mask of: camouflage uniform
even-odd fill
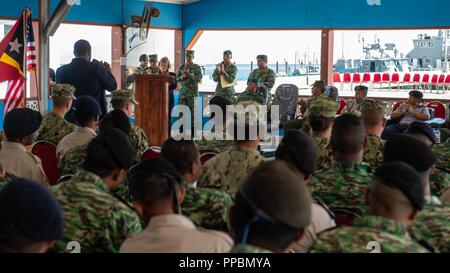
[[[315,174],[309,184],[310,189],[313,197],[321,199],[331,210],[340,209],[346,209],[362,215],[367,210],[367,206],[365,204],[365,191],[372,180],[372,175],[370,166],[366,163],[348,162],[337,162],[333,168]]]
[[[328,138],[314,134],[313,133],[312,140],[315,145],[317,153],[317,171],[325,170],[331,168],[335,163],[331,146]]]
[[[348,113],[353,114],[359,117],[361,116],[361,111],[360,109],[361,103],[358,103],[354,100],[350,100],[345,110],[345,113]]]
[[[148,67],[142,67],[140,66],[134,70],[134,74],[146,74],[146,71],[150,68]]]
[[[221,83],[221,74],[217,71],[219,70],[215,69],[212,76],[214,81],[218,83],[217,84],[215,91],[215,95],[219,95],[224,97],[230,100],[232,100],[235,90],[233,86],[228,87],[226,88],[222,88]],[[233,83],[235,81],[237,73],[237,69],[236,65],[230,62],[226,63],[222,61],[219,65],[224,67],[225,72],[222,76],[224,77],[225,81],[229,83]]]
[[[233,204],[232,198],[228,193],[214,189],[204,188],[194,188],[187,183],[183,183],[186,191],[184,200],[182,204],[182,213],[193,221],[196,226],[198,226],[209,229],[220,230],[227,230],[227,220],[228,209]]]
[[[234,197],[240,182],[255,168],[261,163],[266,160],[256,151],[236,148],[234,147],[226,151],[209,160],[203,167],[203,172],[198,181],[198,186],[203,187],[208,187],[217,188],[227,192]]]
[[[247,90],[238,96],[234,102],[235,103],[241,102],[244,101],[254,101],[258,103],[259,104],[263,105],[265,104],[265,100],[262,92],[264,92],[263,88],[261,87],[259,87],[256,91],[255,93],[251,93],[251,92]]]
[[[450,173],[450,139],[443,144],[437,145],[434,149],[433,151],[437,158],[436,168],[437,166],[437,168],[445,171]]]
[[[434,196],[428,196],[423,210],[420,212],[414,220],[410,232],[413,238],[420,242],[425,242],[432,247],[433,247],[435,252],[450,253],[450,205],[446,204],[445,205],[441,204],[438,198]]]
[[[368,253],[373,250],[367,247],[369,242],[375,241],[379,243],[381,253],[425,253],[430,252],[412,239],[405,228],[401,223],[385,218],[377,216],[366,216],[355,220],[352,226],[344,226],[326,231],[320,234],[318,239],[313,245],[310,250],[311,253]]]
[[[249,79],[253,78],[257,78],[262,87],[265,89],[267,96],[266,102],[268,102],[270,99],[271,90],[275,84],[276,79],[276,75],[274,71],[270,68],[262,69],[256,68],[258,69],[253,70],[249,76]]]
[[[234,145],[234,141],[232,140],[227,140],[227,135],[226,128],[224,128],[223,136],[222,140],[215,139],[211,140],[206,140],[204,137],[200,140],[195,140],[195,143],[198,149],[201,153],[206,152],[222,153],[223,152],[233,147]]]
[[[188,106],[191,112],[191,120],[193,123],[194,117],[194,105],[197,101],[196,98],[198,95],[198,86],[201,81],[203,77],[202,70],[200,66],[196,64],[187,64],[180,66],[177,76],[177,80],[180,84],[179,103],[180,105],[184,105]],[[187,78],[184,74],[185,69],[189,71],[189,75]],[[191,51],[189,51],[185,54],[193,56],[195,54]]]
[[[255,246],[247,244],[243,245],[244,244],[237,244],[235,245],[234,245],[230,252],[231,253],[273,253],[273,251],[262,248]]]
[[[366,136],[366,144],[364,148],[364,154],[363,161],[369,164],[374,169],[380,166],[383,161],[383,150],[385,141],[380,138],[379,136],[371,134],[370,134]]]
[[[121,245],[129,236],[142,230],[142,226],[138,216],[132,209],[111,195],[103,181],[98,175],[80,169],[70,181],[64,183],[51,188],[54,195],[62,207],[64,216],[64,232],[63,239],[56,242],[52,250],[55,252],[66,252],[67,243],[71,241],[76,241],[80,243],[82,253],[98,252],[103,253],[113,253],[118,252]]]
[[[435,196],[440,196],[444,191],[450,187],[450,173],[448,173],[440,169],[436,169],[434,173],[430,176],[430,186],[431,194]]]
[[[84,163],[87,152],[88,144],[90,143],[86,143],[86,144],[79,146],[74,147],[68,150],[68,151],[63,157],[59,159],[59,172],[61,176],[68,175],[73,175],[81,168],[83,163]]]
[[[53,112],[49,112],[44,116],[36,137],[34,141],[39,141],[43,140],[48,141],[54,144],[54,145],[58,145],[63,138],[74,130],[75,126]],[[52,87],[51,94],[52,97],[62,97],[69,100],[75,99],[74,98],[75,87],[69,84],[57,84]]]
[[[156,68],[149,67],[149,68],[145,70],[144,74],[156,75],[160,74],[160,69],[158,67]]]

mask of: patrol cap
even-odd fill
[[[88,95],[84,95],[77,98],[74,103],[73,110],[78,111],[86,112],[88,113],[96,116],[100,116],[102,113],[100,106],[96,99],[93,97]]]
[[[232,51],[230,50],[225,50],[223,54],[224,55],[232,55]]]
[[[116,90],[111,93],[111,100],[119,100],[127,102],[130,102],[136,105],[139,105],[135,98],[135,91],[131,89],[123,89],[119,90]]]
[[[193,50],[186,50],[186,56],[189,56],[194,57],[195,55],[195,51]]]
[[[316,98],[310,100],[308,111],[310,115],[327,117],[328,118],[335,117],[339,106],[339,103],[335,101],[325,97],[316,97]]]
[[[358,85],[356,86],[355,86],[354,90],[357,91],[362,91],[366,92],[368,91],[368,87],[363,85]]]
[[[431,126],[423,122],[414,122],[410,124],[408,128],[405,132],[407,134],[420,134],[426,136],[433,144],[437,144],[437,139],[435,134]]]
[[[140,54],[139,61],[141,62],[145,60],[148,60],[149,59],[147,54],[142,54],[141,56]]]
[[[250,77],[248,80],[248,82],[250,82],[254,83],[258,85],[259,83],[259,78],[255,77]]]
[[[309,136],[304,132],[300,130],[288,130],[285,134],[276,151],[275,155],[276,159],[281,159],[287,161],[291,163],[303,174],[307,175],[315,173],[316,169],[316,161],[317,155],[316,148],[313,142]]]
[[[256,58],[257,60],[260,59],[267,63],[268,61],[268,56],[266,55],[258,55]]]
[[[377,100],[369,99],[365,99],[361,102],[360,107],[360,112],[363,112],[369,110],[379,110],[383,112],[384,113],[386,113],[387,109],[387,104],[384,102],[379,101]]]
[[[73,85],[69,84],[55,84],[55,85],[51,87],[51,97],[62,97],[68,99],[76,99],[76,97],[74,95],[76,89]]]
[[[59,203],[47,189],[38,182],[26,179],[18,179],[10,182],[5,185],[0,192],[0,221],[10,223],[20,232],[26,237],[37,242],[41,242],[61,239],[63,234],[63,215]]]
[[[385,162],[378,168],[376,170],[374,174],[375,180],[380,182],[390,187],[393,187],[401,191],[410,201],[415,208],[419,210],[423,209],[425,201],[425,198],[423,182],[420,176],[415,169],[406,163],[401,161],[388,161],[390,162]]]
[[[321,80],[318,80],[314,82],[311,86],[312,87],[317,87],[315,86],[325,89],[326,86],[325,81]]]
[[[5,117],[4,124],[4,130],[6,135],[8,139],[14,138],[18,138],[28,136],[32,134],[38,130],[42,121],[42,117],[40,113],[31,109],[27,108],[15,108],[7,113]]]
[[[385,144],[383,154],[384,162],[391,161],[402,161],[414,167],[417,171],[421,173],[427,171],[432,165],[436,163],[436,157],[428,146],[422,142],[410,136],[402,134],[397,134],[389,138]]]
[[[311,198],[305,182],[301,183],[301,177],[295,168],[289,163],[278,160],[274,160],[260,165],[250,174],[240,187],[237,195],[242,196],[246,202],[250,205],[257,214],[261,215],[293,228],[298,229],[304,228],[309,225],[311,218]]]
[[[417,90],[413,90],[409,92],[409,95],[419,99],[423,99],[423,93]]]
[[[120,168],[128,170],[132,165],[136,158],[136,154],[134,149],[131,143],[128,136],[120,130],[116,128],[106,128],[99,133],[91,142],[88,147],[88,155],[85,164],[90,165],[95,162],[89,162],[90,158],[89,153],[89,146],[94,143],[99,143],[104,145],[108,149],[116,163],[118,164]]]
[[[158,60],[158,55],[156,54],[150,54],[149,56],[149,60],[152,61],[153,61],[157,62]]]

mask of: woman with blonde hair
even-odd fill
[[[172,110],[174,106],[174,95],[173,91],[177,88],[176,74],[170,71],[171,69],[171,64],[168,58],[169,57],[162,57],[159,63],[160,73],[160,74],[165,75],[166,75],[170,78],[169,85],[169,131],[170,133],[171,118],[170,118]]]

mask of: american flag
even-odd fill
[[[21,77],[9,81],[8,83],[6,95],[4,101],[4,112],[5,114],[11,110],[18,107],[22,104],[25,93],[25,78]],[[27,71],[32,71],[36,70],[36,50],[35,43],[34,34],[32,26],[31,15],[29,15],[27,20],[26,41],[27,39],[26,54],[26,65]]]

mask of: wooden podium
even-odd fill
[[[168,127],[169,118],[168,107],[168,87],[169,77],[165,75],[151,75],[137,74],[133,76],[135,83],[135,95],[136,99],[140,104],[136,106],[135,113],[135,123],[144,130],[148,137],[151,146],[161,146],[168,137],[169,128]]]

